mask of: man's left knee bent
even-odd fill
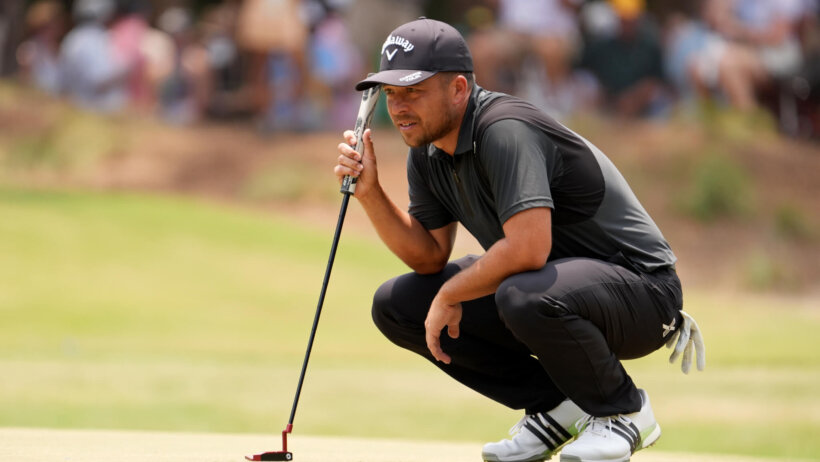
[[[392,295],[393,279],[381,285],[374,294],[371,312],[373,321],[376,326],[386,337],[390,338],[396,324],[394,309],[392,301]]]

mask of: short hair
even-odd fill
[[[464,76],[467,81],[469,87],[475,86],[475,78],[473,72],[451,71],[443,71],[438,73],[445,76],[445,82],[449,84],[455,78],[460,75]]]

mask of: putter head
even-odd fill
[[[292,453],[288,451],[278,451],[274,452],[267,452],[251,456],[245,456],[246,460],[253,461],[291,461],[293,457]]]

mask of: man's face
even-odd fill
[[[388,112],[394,124],[399,131],[407,145],[411,147],[419,147],[437,141],[460,126],[460,119],[458,109],[450,102],[452,80],[450,76],[438,74],[416,85],[404,87],[384,85],[383,90],[386,96]]]

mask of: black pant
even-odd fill
[[[641,274],[614,264],[587,258],[569,258],[549,262],[540,270],[513,275],[501,284],[496,294],[463,303],[463,314],[459,339],[452,339],[443,331],[441,338],[442,349],[453,358],[450,365],[435,361],[426,346],[424,323],[431,302],[445,281],[474,262],[477,257],[469,256],[449,263],[442,272],[433,275],[407,274],[392,279],[381,286],[374,296],[373,317],[375,324],[391,341],[428,359],[461,383],[504,405],[530,413],[550,410],[568,397],[592,416],[606,416],[639,411],[641,399],[635,386],[619,360],[643,357],[661,347],[671,334],[663,325],[681,326],[682,293],[679,280],[673,269],[662,269],[650,274]]]

